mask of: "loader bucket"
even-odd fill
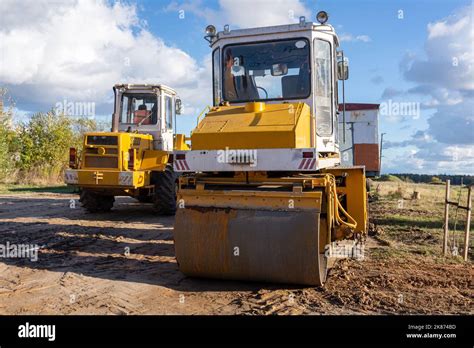
[[[297,211],[262,209],[191,206],[177,210],[174,234],[176,257],[181,271],[188,276],[211,278],[258,281],[319,286],[325,282],[327,264],[321,246],[324,242],[320,240],[320,213],[318,209],[309,209]]]

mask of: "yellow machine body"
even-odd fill
[[[156,211],[165,214],[173,214],[176,208],[175,202],[177,175],[173,170],[173,150],[189,150],[184,134],[176,134],[176,114],[181,114],[181,101],[173,89],[162,84],[116,84],[113,88],[115,98],[111,132],[90,132],[85,134],[81,150],[70,148],[70,168],[65,171],[65,182],[80,189],[82,206],[90,212],[106,212],[112,208],[115,196],[129,195],[143,202],[153,203]]]
[[[159,171],[163,170],[168,161],[169,154],[165,151],[161,151],[151,150],[153,140],[151,135],[116,132],[85,133],[83,148],[78,165],[77,173],[78,179],[77,185],[83,187],[102,188],[102,187],[122,189],[135,189],[149,185],[151,171],[155,170]],[[124,181],[122,173],[130,173],[129,179]],[[135,154],[134,158],[130,158],[130,149],[133,149]],[[133,166],[130,160],[134,160]]]
[[[338,132],[338,81],[348,79],[348,66],[343,54],[338,49],[339,39],[331,26],[307,22],[302,17],[298,24],[215,32],[211,29],[207,38],[212,49],[214,105],[198,123],[191,135],[192,150],[175,152],[182,163],[174,169],[181,172],[178,194],[178,206],[174,228],[175,251],[180,270],[187,276],[313,285],[323,285],[332,256],[330,246],[346,239],[354,245],[362,242],[367,231],[367,197],[364,167],[341,167]]]
[[[213,107],[192,133],[191,140],[193,150],[211,150],[228,148],[233,149],[284,148],[311,148],[311,117],[309,105],[301,103],[269,104],[261,103],[250,103],[240,106],[221,106]]]
[[[174,232],[176,256],[182,272],[190,276],[303,284],[308,285],[322,285],[325,281],[328,263],[327,248],[333,242],[348,239],[356,240],[367,232],[367,199],[364,167],[332,167],[313,172],[278,173],[261,171],[187,174],[180,179],[178,202],[183,202],[183,207],[177,211]],[[310,147],[310,115],[308,105],[300,103],[292,104],[284,103],[265,106],[256,111],[251,111],[245,106],[223,106],[211,109],[192,134],[192,150],[204,153],[208,150],[227,148],[232,149],[258,149]]]
[[[114,194],[134,195],[135,190],[151,187],[150,181],[152,172],[156,171],[160,172],[164,170],[170,159],[170,151],[152,150],[153,136],[146,134],[119,132],[93,132],[85,134],[83,148],[75,168],[66,170],[66,180],[71,185],[101,191],[107,190]],[[181,134],[176,134],[174,142],[175,149],[185,150],[190,148],[185,142],[186,138]],[[130,151],[133,151],[133,157],[130,156]]]

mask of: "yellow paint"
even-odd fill
[[[244,209],[250,208],[255,209],[282,210],[286,210],[290,211],[294,209],[303,210],[312,210],[320,212],[321,207],[322,197],[322,192],[309,192],[299,193],[289,192],[237,191],[225,190],[221,191],[205,190],[192,190],[182,189],[179,192],[178,202],[181,198],[190,206]]]
[[[345,175],[345,186],[337,186],[337,192],[346,195],[347,212],[357,223],[357,227],[355,228],[355,232],[366,233],[368,215],[367,206],[367,202],[366,181],[364,169],[361,167],[347,167],[339,169],[335,168],[323,170],[326,172],[339,177]]]
[[[311,119],[309,106],[304,103],[285,103],[279,104],[249,103],[244,106],[220,106],[211,109],[195,129],[191,136],[193,150],[215,150],[228,148],[233,149],[284,148],[306,148],[311,147],[310,140]]]
[[[261,102],[250,102],[245,105],[245,111],[248,112],[263,112],[265,109],[265,103]]]
[[[78,175],[78,183],[74,185],[86,188],[105,189],[109,189],[113,192],[121,192],[124,194],[134,195],[136,189],[150,186],[150,179],[152,171],[163,171],[168,163],[170,154],[168,151],[152,150],[153,146],[153,135],[124,132],[91,132],[84,135],[84,149],[82,152],[79,169],[77,169]],[[93,136],[108,136],[117,138],[117,145],[112,145],[94,144],[88,143],[88,138]],[[175,145],[181,150],[189,150],[189,146],[184,142],[188,140],[182,133],[175,136]],[[120,173],[128,173],[133,176],[131,182],[124,183],[120,181]],[[129,150],[133,150],[134,156],[133,170],[129,169],[130,160]],[[112,158],[116,161],[114,166],[109,166],[108,163],[113,163]],[[88,159],[87,163],[91,163],[94,165],[86,166],[86,159]]]
[[[128,165],[129,157],[128,152],[130,148],[136,149],[135,154],[135,168],[139,168],[143,153],[147,150],[151,150],[153,138],[150,134],[143,134],[123,132],[91,132],[84,135],[84,149],[96,149],[97,153],[82,152],[81,163],[80,169],[99,169],[104,170],[109,169],[128,170]],[[118,166],[113,168],[105,168],[98,166],[85,166],[86,161],[86,157],[95,157],[95,162],[100,164],[100,157],[112,157],[118,159]],[[117,145],[88,144],[88,136],[104,136],[117,137]],[[115,154],[107,154],[107,149],[115,149],[117,150]]]
[[[139,165],[140,170],[144,170],[163,171],[168,161],[169,156],[168,152],[164,151],[156,150],[147,150],[143,152],[143,156]]]
[[[78,186],[84,187],[97,188],[101,187],[106,188],[137,188],[147,186],[149,185],[150,176],[150,172],[144,171],[137,171],[129,172],[132,177],[131,185],[122,185],[119,180],[119,176],[121,172],[117,170],[106,170],[102,171],[94,170],[78,170]]]
[[[311,175],[275,178],[269,178],[263,173],[256,173],[247,179],[236,172],[234,177],[220,177],[197,174],[180,178],[180,187],[186,187],[178,191],[178,199],[183,199],[188,207],[211,207],[228,209],[244,209],[287,210],[291,215],[291,211],[306,210],[314,210],[323,213],[320,223],[322,241],[328,242],[336,238],[336,229],[347,228],[355,222],[356,226],[350,230],[357,233],[365,233],[367,226],[367,202],[364,169],[359,167],[328,169],[323,173]],[[344,180],[344,184],[336,186],[337,198],[334,194],[334,176],[339,180]],[[338,206],[337,201],[344,197],[345,206]],[[246,190],[241,189],[242,185],[248,186]],[[206,187],[215,187],[216,189],[210,189]]]
[[[174,149],[177,150],[190,150],[190,148],[187,143],[186,145],[186,140],[191,140],[188,138],[183,134],[175,134],[174,141]]]

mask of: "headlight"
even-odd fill
[[[205,30],[206,35],[209,36],[215,36],[216,34],[216,30],[215,26],[211,25],[208,25]]]
[[[319,11],[321,12],[318,12],[316,17],[318,22],[321,24],[325,24],[327,22],[328,18],[328,14],[324,11]]]

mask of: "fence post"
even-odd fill
[[[472,186],[469,186],[468,190],[467,207],[466,227],[465,231],[464,246],[464,261],[468,261],[469,241],[470,228],[471,212],[472,205],[471,200],[471,192]]]
[[[444,228],[443,249],[443,253],[446,257],[447,254],[448,240],[448,233],[449,213],[449,206],[450,186],[450,180],[446,180],[446,184],[445,203],[445,219]]]

